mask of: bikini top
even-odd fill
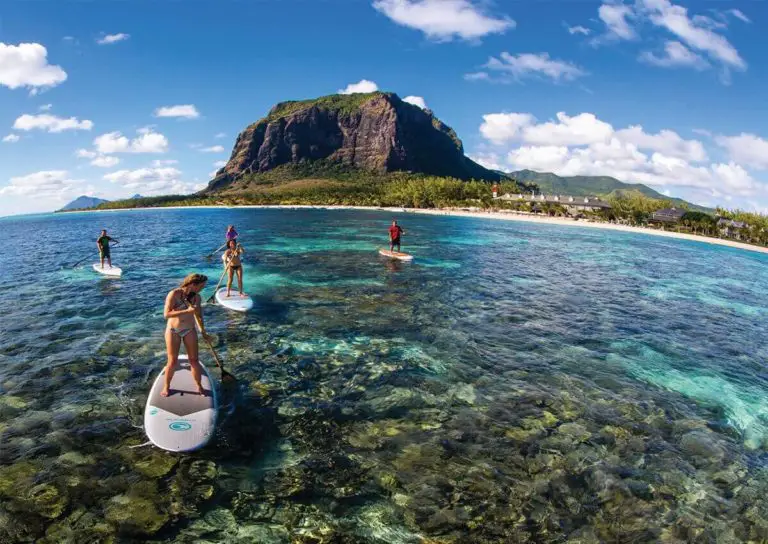
[[[178,296],[180,289],[177,289],[175,294],[174,294],[172,311],[177,311],[181,309],[188,309],[191,302],[182,295],[180,301]],[[194,299],[195,294],[191,299]],[[184,305],[181,308],[180,305]]]

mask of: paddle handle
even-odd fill
[[[217,354],[210,341],[204,332],[204,328],[201,323],[197,314],[193,314],[197,325],[200,330],[204,340],[211,352],[218,367],[224,372],[223,366]]]
[[[215,295],[218,290],[221,283],[222,282],[225,275],[226,274],[230,264],[228,261],[227,263],[214,290],[214,294],[208,299],[209,302],[213,300],[214,300]]]
[[[227,246],[228,242],[225,242],[223,245],[218,248],[208,255],[208,257],[211,257],[222,249]]]

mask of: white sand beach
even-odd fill
[[[225,209],[232,208],[245,209],[249,208],[258,209],[339,209],[381,211],[393,213],[411,213],[431,215],[466,217],[525,222],[563,226],[593,228],[681,239],[724,246],[762,253],[768,253],[768,248],[731,240],[649,228],[583,220],[576,220],[559,217],[551,217],[519,212],[483,210],[468,210],[451,208],[435,209],[388,207],[330,205],[246,205],[234,206],[219,205],[215,206],[183,206],[148,208],[137,208],[101,210],[84,210],[84,212],[99,212],[122,211],[135,209],[150,210],[198,208]]]

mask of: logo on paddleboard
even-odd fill
[[[158,409],[156,408],[152,408],[149,413],[152,416],[156,415],[158,413]]]
[[[182,421],[174,421],[176,422],[172,422],[169,426],[170,429],[176,431],[186,431],[191,429],[192,427],[189,423]]]

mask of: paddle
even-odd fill
[[[207,303],[210,303],[215,302],[215,296],[224,277],[228,270],[229,266],[229,262],[228,261],[223,272],[215,288],[213,293],[209,299],[207,299]]]
[[[225,242],[224,244],[215,250],[211,253],[206,256],[206,259],[208,259],[212,258],[212,256],[219,252],[219,251],[225,247],[226,247],[228,242]]]
[[[194,314],[197,325],[200,330],[202,335],[205,342],[208,346],[212,354],[215,361],[221,372],[222,383],[228,382],[231,384],[238,380],[231,374],[226,371],[223,366],[219,357],[210,341],[207,337],[207,335],[201,332],[204,330],[197,314]]]
[[[88,259],[92,257],[93,253],[92,252],[88,254],[88,256],[80,260],[73,265],[72,264],[71,268],[75,268],[76,267],[83,262]],[[116,241],[114,245],[117,245],[119,242]]]

